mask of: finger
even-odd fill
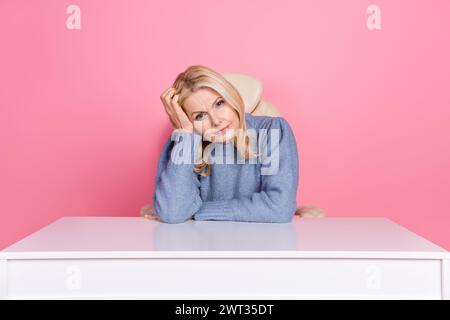
[[[161,97],[165,97],[163,96],[167,95],[167,93],[171,90],[175,88],[172,87],[168,87],[170,88],[165,89],[163,93],[162,92]]]
[[[186,113],[184,111],[178,103],[179,94],[176,95],[175,94],[171,101],[172,109],[175,114],[177,117],[177,119],[181,126],[182,121],[180,120],[183,119],[184,121],[188,120]]]
[[[189,118],[187,114],[183,108],[178,104],[178,98],[176,95],[173,100],[174,109],[177,114],[178,118],[180,121],[180,123],[186,123],[190,122]]]
[[[178,114],[176,115],[187,117],[187,115],[180,105],[179,105],[178,101],[179,95],[175,95],[172,100],[172,104],[173,110]]]
[[[158,217],[151,215],[144,215],[144,218],[150,220],[159,220],[159,217]]]
[[[171,98],[172,98],[175,90],[174,88],[168,88],[163,94],[161,97],[164,101],[169,102],[170,102]]]
[[[178,109],[179,106],[177,102],[178,98],[179,95],[174,95],[175,89],[175,88],[171,87],[166,90],[164,95],[163,98],[166,111],[167,115],[168,114],[172,124],[175,128],[181,128],[182,126],[179,117],[182,116],[179,112]]]
[[[174,127],[175,128],[177,128],[177,121],[176,123],[175,119],[177,116],[175,115],[173,110],[169,104],[164,103],[164,107],[166,114],[167,114],[170,121]]]
[[[178,102],[178,99],[179,95],[177,94],[178,95],[174,95],[171,100],[171,103],[174,108],[174,110],[179,110],[177,109],[181,108]]]
[[[163,93],[160,97],[160,98],[163,103],[163,104],[167,104],[168,100],[167,98],[169,93],[171,92],[167,92]]]
[[[173,107],[171,102],[175,88],[171,87],[169,87],[162,93],[160,97],[165,109],[165,111],[168,116],[171,123],[174,128],[176,128],[180,127],[178,123],[179,122],[177,118],[176,112],[173,109]]]
[[[172,101],[172,96],[171,98],[172,93],[175,89],[174,88],[170,88],[164,97],[164,102],[166,103],[163,103],[166,111],[171,121],[173,126],[176,128],[180,127],[177,113],[173,106]]]
[[[164,101],[168,104],[170,104],[172,99],[173,95],[175,89],[171,88],[163,97]]]

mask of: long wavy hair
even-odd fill
[[[252,144],[247,132],[245,117],[245,107],[243,99],[236,88],[219,73],[205,66],[199,65],[191,65],[183,72],[178,75],[172,86],[176,90],[175,94],[179,94],[178,102],[184,111],[183,103],[192,93],[201,88],[208,88],[213,90],[221,96],[237,113],[239,120],[239,124],[235,135],[231,141],[235,146],[242,158],[247,159],[258,156]],[[195,153],[198,160],[201,156],[201,161],[194,166],[194,172],[203,176],[209,176],[211,173],[211,165],[208,161],[210,152],[208,146],[211,142],[202,140],[201,147]]]

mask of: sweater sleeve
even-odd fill
[[[239,197],[227,200],[204,201],[199,211],[195,213],[194,220],[229,220],[249,222],[291,222],[296,210],[296,196],[298,185],[299,173],[298,154],[296,140],[291,128],[286,120],[280,117],[275,117],[266,136],[266,156],[263,155],[261,169],[261,190],[246,197]],[[278,167],[274,169],[270,169],[264,165],[268,163],[268,159],[275,163],[278,158]],[[273,145],[272,141],[278,142]],[[274,131],[270,129],[280,129]]]
[[[194,155],[202,139],[200,135],[179,129],[174,130],[164,146],[159,159],[157,169],[157,174],[155,180],[155,188],[153,196],[153,206],[156,213],[160,218],[162,222],[171,223],[180,223],[189,219],[200,208],[202,201],[200,195],[200,182],[197,174],[193,171],[194,167]]]

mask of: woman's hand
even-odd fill
[[[148,204],[141,208],[140,212],[142,217],[146,219],[160,221],[160,219],[159,217],[154,210],[154,208],[149,204]]]
[[[178,103],[178,99],[179,95],[177,93],[175,96],[175,88],[171,87],[164,91],[160,98],[163,103],[165,110],[168,115],[171,122],[175,130],[176,129],[181,129],[193,133],[193,125],[184,111]]]

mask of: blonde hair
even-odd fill
[[[239,124],[232,142],[241,156],[245,159],[258,156],[258,154],[251,147],[250,138],[247,133],[245,117],[245,107],[243,99],[236,88],[219,73],[207,67],[200,65],[192,65],[183,72],[178,75],[172,86],[176,90],[175,94],[179,94],[178,102],[182,108],[184,102],[192,93],[201,88],[208,88],[213,90],[221,96],[237,113],[239,120]],[[194,166],[194,172],[203,176],[209,176],[211,173],[211,166],[208,160],[208,153],[204,152],[207,147],[211,142],[209,141],[202,141],[201,148],[194,154],[201,154],[202,161]]]

